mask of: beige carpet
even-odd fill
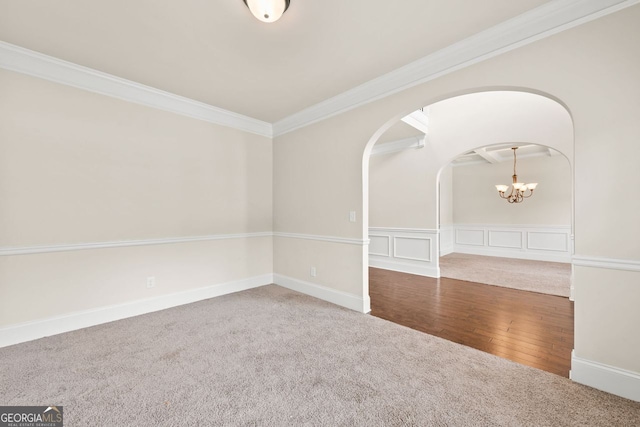
[[[172,309],[0,349],[0,405],[64,405],[65,426],[193,426],[226,425],[277,426],[633,426],[640,425],[640,404],[582,386],[556,375],[531,368],[373,317],[354,312],[272,285]]]
[[[542,293],[566,297],[570,297],[570,286],[571,264],[483,256],[455,253],[440,257],[440,264],[441,276],[461,280]]]

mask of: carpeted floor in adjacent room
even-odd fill
[[[356,313],[274,285],[263,287],[129,319],[0,349],[0,405],[63,405],[67,426],[246,425],[275,426],[293,425],[360,426],[400,425],[433,426],[583,426],[640,425],[640,404],[571,382],[567,379],[512,362],[367,315]]]
[[[460,280],[505,287],[566,297],[570,297],[571,264],[564,263],[517,259],[456,253],[452,253],[440,258],[440,264],[441,276]]]

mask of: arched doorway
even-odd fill
[[[387,123],[370,142],[363,157],[364,210],[367,214],[365,235],[370,238],[369,265],[381,268],[436,278],[440,276],[439,263],[441,229],[440,219],[439,182],[442,169],[459,155],[498,143],[507,144],[537,143],[558,151],[567,159],[573,177],[573,127],[571,118],[566,108],[551,97],[520,90],[486,91],[451,97],[424,107],[428,121],[428,129],[425,137],[400,154],[393,154],[398,161],[411,157],[413,161],[406,162],[398,169],[387,167],[382,178],[369,172],[380,162],[369,155],[376,150],[390,152],[373,146],[378,141],[391,145],[398,141],[387,142],[382,132],[393,128],[394,124]],[[370,188],[370,183],[387,185],[382,193],[393,194],[394,198],[382,197]],[[573,184],[570,178],[571,194],[570,234],[573,238]],[[411,176],[411,168],[420,171],[420,175]],[[407,214],[408,207],[414,208],[414,215]],[[566,245],[572,254],[572,240]]]

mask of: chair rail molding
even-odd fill
[[[68,244],[14,247],[0,247],[0,256],[10,256],[72,251],[122,247],[173,244],[204,241],[269,237],[273,236],[273,232],[255,232],[253,233],[221,234],[198,236],[191,236],[166,238],[118,241],[96,242]]]
[[[75,243],[69,244],[47,245],[12,247],[0,247],[0,256],[9,256],[71,251],[121,247],[156,245],[184,243],[202,241],[237,239],[265,237],[278,237],[320,241],[343,244],[347,244],[365,246],[369,244],[369,239],[363,239],[318,235],[312,235],[296,233],[274,232],[268,231],[266,232],[260,232],[229,234],[217,234],[213,235],[150,239],[118,241]]]
[[[578,255],[572,257],[572,263],[574,266],[587,267],[601,268],[627,271],[640,272],[640,261],[634,260],[617,259],[601,257],[593,257]]]
[[[332,236],[320,235],[313,235],[296,233],[282,232],[274,232],[272,236],[277,237],[320,241],[343,244],[349,244],[354,245],[365,246],[369,244],[369,239],[365,239],[351,238]]]

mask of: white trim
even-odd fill
[[[440,257],[447,255],[454,252],[454,242],[453,244],[454,236],[454,225],[446,225],[440,226],[439,233],[439,239]]]
[[[504,224],[454,224],[453,252],[457,253],[531,260],[565,263],[571,263],[571,225],[564,225]],[[500,245],[495,241],[496,233],[511,233],[513,237],[519,234],[519,246]],[[544,237],[545,235],[554,237],[555,240],[538,242],[542,244],[533,245],[529,238],[533,236]],[[476,232],[476,240],[471,239],[465,240],[465,235],[461,235],[461,232],[471,233]],[[480,243],[480,232],[482,236],[482,243]],[[562,236],[561,242],[556,236]]]
[[[593,361],[576,357],[575,350],[572,353],[572,359],[570,377],[573,381],[610,393],[629,399],[640,402],[640,374],[608,365]]]
[[[523,249],[523,244],[524,240],[522,231],[498,230],[488,230],[487,246],[493,248],[517,249],[519,250]],[[491,238],[496,233],[510,233],[517,234],[519,239],[519,244],[516,246],[511,246],[503,244],[494,243],[493,240],[497,240],[497,236],[494,236],[494,239]],[[528,246],[529,249],[535,249],[533,248]]]
[[[429,119],[426,113],[422,110],[417,110],[402,118],[401,120],[405,123],[424,133],[424,134],[428,134],[429,130]]]
[[[527,249],[532,250],[557,251],[558,252],[566,253],[569,251],[570,239],[570,235],[566,235],[566,233],[559,232],[555,234],[560,235],[564,237],[564,241],[565,245],[562,249],[558,249],[543,247],[537,247],[531,244],[531,236],[537,234],[553,234],[555,233],[535,231],[527,231],[526,233]]]
[[[351,244],[356,245],[365,246],[369,244],[369,239],[365,239],[347,238],[330,236],[314,235],[303,234],[295,233],[275,232],[272,234],[276,237],[291,238],[309,240],[321,241],[334,243]]]
[[[414,149],[423,148],[425,145],[426,134],[425,136],[415,136],[403,139],[385,143],[379,144],[375,144],[373,148],[370,155],[373,156],[389,154],[409,149]]]
[[[0,256],[8,256],[32,254],[84,250],[108,248],[153,245],[170,244],[203,241],[234,239],[261,237],[269,237],[274,234],[271,232],[257,232],[253,233],[227,234],[185,237],[121,241],[84,243],[60,245],[40,246],[18,247],[0,247]]]
[[[0,41],[0,67],[9,70],[29,75],[73,87],[170,112],[216,124],[233,128],[271,138],[273,137],[273,126],[269,123],[193,100],[125,79],[4,42]]]
[[[431,237],[406,236],[399,236],[395,235],[397,236],[393,236],[393,257],[399,259],[418,261],[432,263],[432,255],[431,251],[433,246],[433,241]],[[429,249],[429,258],[422,258],[403,256],[398,255],[397,250],[398,245],[397,242],[398,239],[408,239],[424,241],[428,241]]]
[[[273,283],[273,274],[266,274],[245,279],[210,286],[141,300],[87,310],[21,324],[0,328],[0,347],[3,347],[75,330],[123,319],[170,308],[203,300],[258,287]]]
[[[486,240],[486,234],[485,230],[481,229],[475,229],[464,227],[460,227],[456,226],[454,230],[454,248],[456,245],[473,246],[484,247],[487,245]],[[482,243],[461,243],[461,237],[459,240],[459,232],[469,232],[482,233]]]
[[[391,257],[391,236],[387,235],[385,235],[373,234],[369,233],[369,239],[371,242],[371,237],[387,238],[387,243],[386,245],[387,249],[387,253],[379,253],[371,252],[371,245],[370,243],[369,250],[369,255],[372,255],[386,257]]]
[[[360,312],[365,313],[370,312],[370,299],[368,295],[364,297],[340,291],[324,286],[296,279],[278,274],[274,274],[274,283],[280,286],[344,307]]]
[[[273,125],[273,132],[276,137],[416,86],[518,48],[625,8],[638,4],[640,0],[555,0],[506,21],[395,70],[280,120]]]
[[[356,108],[459,70],[609,14],[640,3],[640,0],[554,0],[406,65],[296,113],[272,124],[164,91],[4,42],[0,42],[0,68],[22,73],[62,84],[209,122],[272,138]]]
[[[505,224],[469,223],[458,223],[451,225],[451,227],[460,228],[482,229],[486,228],[495,229],[516,230],[521,229],[533,229],[537,230],[541,229],[548,230],[570,230],[572,226],[568,225],[553,225],[521,224]]]
[[[430,229],[369,227],[369,236],[374,236],[389,237],[388,244],[388,248],[389,256],[382,254],[368,252],[369,266],[388,270],[401,272],[429,277],[440,277],[440,271],[438,265],[439,243],[439,230]],[[429,249],[429,258],[419,258],[420,254],[415,253],[416,256],[398,256],[398,239],[408,239],[421,240],[427,242]]]
[[[390,232],[413,233],[439,234],[439,230],[435,229],[410,228],[397,228],[375,227],[369,227],[370,232],[371,231]]]
[[[434,278],[440,278],[440,271],[439,267],[424,265],[419,265],[401,262],[390,259],[379,259],[371,257],[369,259],[369,266],[371,267],[400,272]]]
[[[96,249],[122,247],[153,245],[169,244],[204,241],[265,237],[270,237],[274,236],[278,237],[293,238],[365,246],[369,244],[369,239],[359,239],[328,236],[278,232],[257,232],[253,233],[225,234],[214,235],[185,237],[121,241],[99,242],[43,246],[13,247],[0,247],[0,256],[9,256],[33,254]]]
[[[576,255],[571,259],[574,266],[602,268],[617,270],[640,272],[640,261],[634,260],[615,259],[600,257],[592,257]]]

